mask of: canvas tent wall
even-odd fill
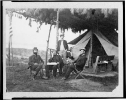
[[[96,57],[96,56],[109,55],[115,55],[115,59],[118,59],[118,32],[117,34],[114,30],[113,33],[111,30],[111,33],[102,33],[98,30],[93,31],[91,30],[90,30],[86,32],[70,42],[69,43],[69,44],[73,44],[74,45],[72,50],[73,56],[76,60],[78,58],[79,54],[79,49],[85,47],[86,49],[86,55],[88,58],[88,60],[91,53],[90,51],[91,51],[90,47],[91,47],[90,45],[91,37],[93,37],[92,40],[93,38],[92,47],[92,53],[93,61],[95,61]],[[105,34],[109,35],[111,36],[106,36]]]

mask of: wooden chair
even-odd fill
[[[108,64],[108,62],[112,62],[110,61],[114,59],[114,55],[110,56],[98,56],[96,57],[96,61],[93,67],[95,75],[96,74],[98,73],[98,65],[104,64]],[[106,62],[105,63],[105,61],[106,61]]]
[[[77,73],[77,76],[74,78],[76,79],[80,76],[84,79],[83,73],[85,68],[86,62],[84,66],[82,71],[81,69],[81,71],[77,70],[76,66],[75,64],[75,69]],[[87,63],[87,58],[86,61]]]

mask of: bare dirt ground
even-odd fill
[[[76,76],[72,75],[69,80],[63,81],[65,80],[61,80],[62,77],[57,77],[57,79],[53,79],[47,80],[41,79],[39,75],[37,76],[36,80],[31,80],[29,72],[28,68],[27,70],[27,65],[22,64],[14,67],[7,67],[6,70],[6,79],[7,83],[6,83],[8,91],[11,92],[110,92],[114,90],[118,84],[118,78],[117,76],[113,77],[100,78],[96,77],[85,76],[85,79],[75,79],[73,78]]]

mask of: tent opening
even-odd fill
[[[92,51],[93,63],[95,62],[97,56],[100,56],[107,55],[107,54],[102,45],[94,33],[93,36],[93,41],[92,45],[93,43],[92,47]]]
[[[104,49],[102,45],[98,39],[95,34],[93,34],[93,38],[92,49],[92,59],[94,64],[96,60],[96,57],[99,56],[107,55],[107,54]],[[88,57],[90,54],[90,47],[91,49],[90,45],[90,41],[91,41],[90,39],[86,46],[85,49],[86,47],[86,56]]]

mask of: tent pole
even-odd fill
[[[93,68],[93,61],[92,59],[93,55],[93,51],[92,53],[93,49],[93,36],[95,28],[94,26],[94,22],[92,22],[92,26],[91,39],[90,43],[91,49],[90,56],[90,60],[89,67],[92,68]],[[94,20],[94,16],[92,16],[93,18]]]
[[[49,33],[47,42],[46,55],[45,65],[47,65],[48,52],[49,42],[50,36],[52,25],[52,24],[51,22]]]
[[[57,25],[56,30],[57,31],[56,38],[56,50],[57,48],[58,43],[57,45],[58,42],[58,38],[59,34],[58,30],[59,26],[59,8],[57,11],[57,16],[56,27]]]
[[[93,44],[92,46],[93,40],[93,31],[92,29],[91,35],[90,48],[90,53],[89,64],[89,68],[92,68],[92,48]]]
[[[93,58],[92,60],[93,54],[93,37],[94,31],[93,29],[92,35],[92,39],[91,46],[92,44],[91,49],[91,66],[93,69]]]

